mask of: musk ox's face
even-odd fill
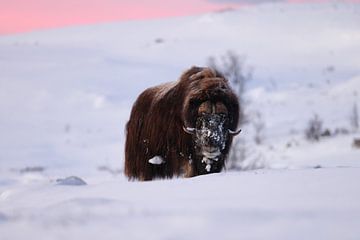
[[[201,155],[210,159],[216,159],[220,155],[222,150],[225,148],[225,144],[228,137],[228,133],[227,129],[228,121],[227,110],[224,104],[220,102],[214,103],[207,101],[199,106],[194,137],[195,137],[195,144],[198,150]]]
[[[228,137],[228,134],[226,130],[226,117],[222,114],[210,113],[210,114],[206,113],[201,116],[197,117],[196,126],[194,137],[196,147],[198,151],[198,155],[201,155],[209,159],[216,160],[221,155],[221,151],[225,148],[226,141]]]
[[[204,165],[207,172],[211,172],[212,164],[215,162],[217,162],[223,153],[223,151],[226,147],[228,140],[231,135],[237,134],[229,129],[229,120],[228,111],[225,105],[221,102],[216,102],[206,101],[199,105],[195,127],[196,128],[186,128],[187,132],[192,134],[194,142],[197,155],[202,157],[202,161]]]

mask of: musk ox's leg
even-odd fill
[[[151,180],[155,178],[165,178],[164,171],[166,165],[166,161],[164,157],[157,155],[156,156],[150,157],[148,157],[148,159],[146,163],[146,170],[144,173],[144,179],[142,180]]]
[[[126,147],[125,166],[125,172],[126,176],[130,179],[136,179],[142,181],[152,180],[154,177],[154,168],[161,168],[161,165],[154,165],[151,163],[149,163],[150,157],[149,150],[146,144],[146,140],[132,139],[132,137],[128,135],[127,139],[125,149]]]
[[[147,143],[147,139],[144,135],[144,131],[142,130],[144,125],[144,120],[146,112],[139,106],[139,102],[134,105],[129,121],[126,126],[127,134],[126,132],[125,155],[125,175],[130,179],[137,179],[141,180],[145,176],[147,155],[148,155]]]
[[[151,180],[157,177],[165,178],[164,168],[165,170],[166,161],[161,157],[155,158],[151,148],[147,145],[151,144],[147,142],[147,139],[142,132],[136,134],[136,129],[142,129],[137,126],[133,127],[131,122],[129,122],[128,127],[128,131],[127,138],[125,146],[125,172],[126,176],[130,179],[136,179],[142,181],[146,181]],[[162,162],[159,160],[162,159]]]
[[[141,127],[141,123],[135,119],[133,119],[134,117],[133,115],[127,125],[127,133],[125,147],[125,175],[130,179],[138,179],[140,178],[143,171],[141,164],[141,159],[144,159],[144,150],[140,143],[139,145],[138,139],[140,132]]]
[[[146,136],[141,125],[139,124],[133,124],[130,120],[127,127],[128,131],[127,136],[125,147],[125,172],[126,176],[130,179],[136,179],[142,181],[146,181],[151,180],[157,177],[163,178],[166,177],[165,174],[166,160],[161,157],[162,161],[161,164],[159,158],[155,159],[151,145],[148,141],[148,136]]]
[[[191,161],[184,161],[182,168],[183,174],[183,176],[187,178],[195,176],[194,175],[193,165]]]
[[[151,180],[157,178],[165,178],[167,177],[165,173],[166,165],[166,163],[164,163],[160,165],[149,164],[147,174],[145,178],[145,180]]]

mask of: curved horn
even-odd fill
[[[238,135],[241,131],[241,129],[234,131],[233,131],[229,129],[228,130],[228,131],[231,136],[235,136]]]
[[[183,130],[187,133],[193,135],[191,134],[195,134],[195,128],[192,128],[183,126]]]

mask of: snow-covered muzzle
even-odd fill
[[[230,138],[238,134],[242,130],[231,130],[229,127],[230,118],[228,110],[224,103],[220,102],[204,101],[199,106],[194,126],[188,126],[184,125],[184,131],[192,135],[192,137],[195,149],[196,159],[195,165],[200,174],[203,174],[213,172],[218,172],[222,169],[228,148],[227,144],[231,142]]]
[[[205,113],[197,118],[196,123],[195,134],[193,135],[197,154],[198,156],[202,156],[202,163],[204,163],[206,171],[210,173],[213,162],[218,160],[226,146],[226,142],[228,137],[227,118],[224,114],[209,113]]]

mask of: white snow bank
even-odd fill
[[[336,167],[330,168],[290,170],[264,170],[210,175],[189,179],[181,179],[169,181],[158,181],[146,183],[129,183],[121,176],[110,181],[91,184],[83,188],[64,188],[48,183],[30,185],[25,189],[21,189],[0,201],[0,211],[3,217],[0,221],[0,232],[3,239],[23,239],[30,235],[42,239],[124,239],[193,239],[197,238],[214,239],[264,239],[304,239],[356,239],[360,233],[357,220],[360,216],[360,191],[356,183],[359,179],[360,168],[347,168]]]

